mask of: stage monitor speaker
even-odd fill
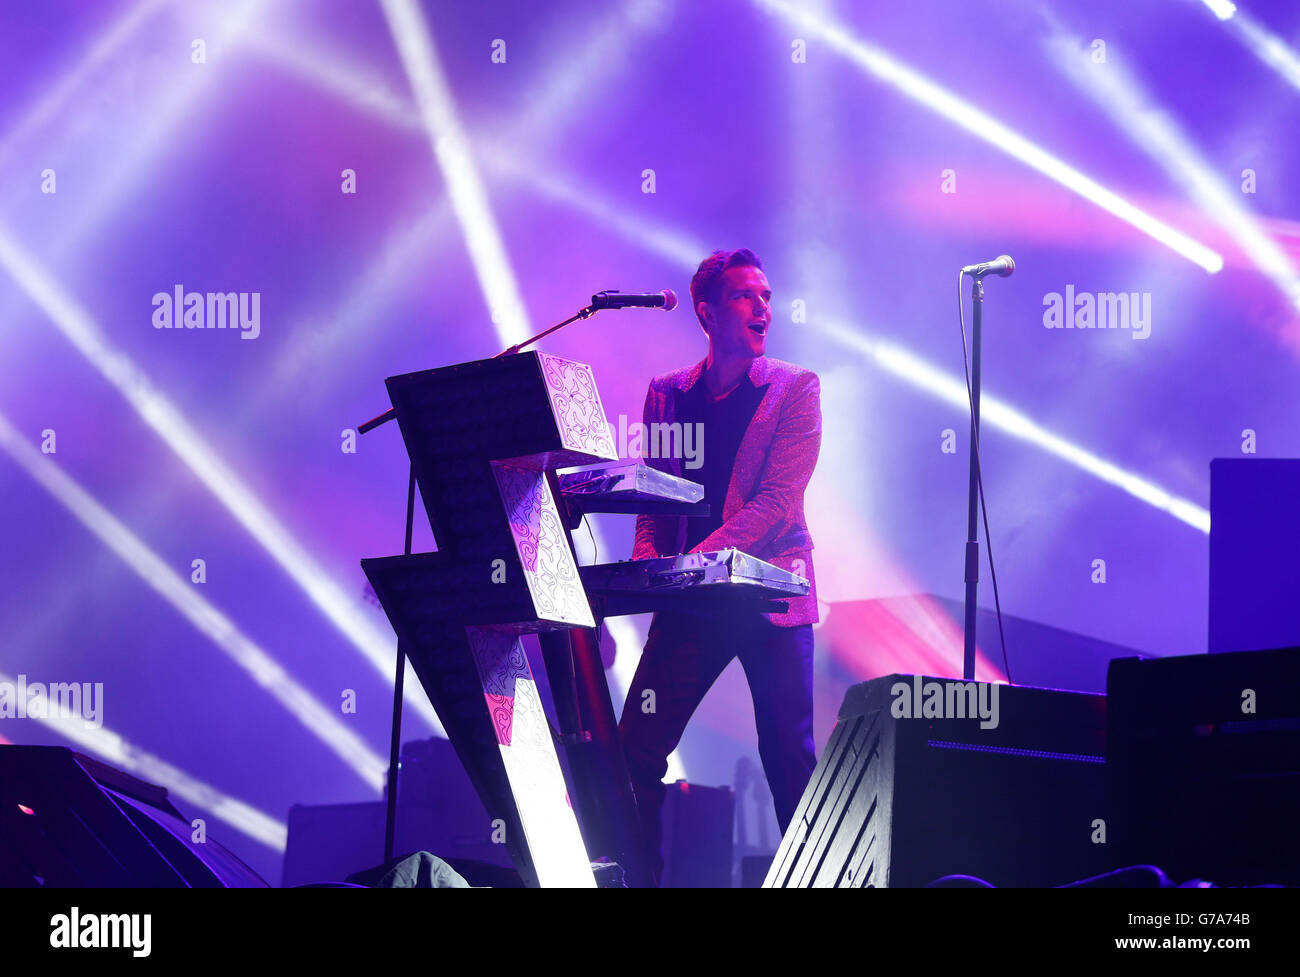
[[[1208,650],[1212,653],[1275,649],[1300,644],[1300,576],[1294,569],[1300,542],[1300,459],[1248,457],[1213,459],[1210,466],[1210,500]]]
[[[64,747],[0,746],[0,887],[267,887],[267,883],[239,859],[209,837],[196,843],[193,827],[168,800],[166,791]]]
[[[1108,678],[1108,741],[1113,807],[1112,842],[1124,863],[1146,862],[1160,867],[1177,884],[1197,877],[1221,885],[1300,884],[1300,674],[1300,648],[1112,661]]]
[[[394,849],[396,856],[426,850],[456,866],[473,863],[475,878],[461,871],[472,884],[501,885],[513,872],[510,857],[449,740],[434,738],[404,742],[401,749]],[[349,875],[379,865],[383,860],[386,804],[382,801],[345,804],[292,806],[288,816],[288,835],[281,884],[286,887],[345,879]],[[479,883],[480,876],[491,881]]]
[[[1099,695],[894,674],[848,689],[838,720],[765,879],[763,887],[920,887],[948,875],[972,875],[996,886],[1042,887],[1062,885],[1112,868],[1105,843],[1105,698]]]
[[[770,855],[745,855],[740,858],[740,888],[750,889],[761,888],[774,856]]]
[[[287,842],[280,885],[285,888],[321,883],[345,881],[351,875],[379,865],[383,860],[386,805],[382,800],[356,803],[325,805],[294,805],[289,809],[287,823]],[[407,847],[395,847],[396,854],[409,854]]]
[[[662,818],[664,867],[660,885],[665,888],[731,888],[733,884],[733,840],[735,828],[734,794],[730,787],[705,787],[680,780],[667,786]]]

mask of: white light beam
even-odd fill
[[[507,346],[519,343],[531,333],[529,321],[485,191],[477,172],[469,142],[458,118],[456,108],[425,21],[414,0],[381,0],[391,33],[415,96],[429,141],[442,172],[483,293],[488,303],[490,316]]]
[[[1109,64],[1105,72],[1090,71],[1091,63],[1081,54],[1082,40],[1058,31],[1046,41],[1051,59],[1080,91],[1105,109],[1130,139],[1188,192],[1195,202],[1229,233],[1253,264],[1277,287],[1294,309],[1300,310],[1300,279],[1286,254],[1241,203],[1243,196],[1238,188],[1225,186],[1214,166],[1210,165],[1169,114],[1160,110],[1154,99],[1121,64]]]
[[[234,622],[204,598],[172,568],[60,468],[49,455],[44,455],[25,439],[6,417],[0,414],[0,447],[56,500],[127,564],[144,582],[179,611],[197,629],[205,635],[377,792],[383,785],[388,762],[368,747],[364,741],[338,718],[337,711],[322,704],[268,654],[239,630]]]
[[[325,568],[309,555],[285,527],[203,439],[178,410],[123,353],[111,347],[90,315],[0,226],[0,262],[28,296],[119,392],[144,420],[291,577],[332,624],[358,648],[385,680],[390,682],[396,660],[395,640],[374,625],[354,600],[335,583]],[[442,728],[426,697],[412,690],[407,701],[441,736]]]
[[[207,811],[233,828],[277,852],[284,852],[287,840],[287,826],[269,815],[189,775],[178,768],[135,746],[113,731],[102,727],[90,727],[81,719],[74,717],[47,716],[35,718],[61,736],[112,765],[136,775],[149,782],[164,787],[172,794]],[[0,683],[17,684],[13,678],[0,671]]]
[[[1142,210],[973,105],[955,95],[877,47],[850,35],[846,30],[830,20],[812,15],[783,0],[755,0],[759,5],[795,23],[853,61],[858,66],[978,138],[1017,159],[1062,186],[1122,220],[1213,274],[1224,267],[1221,255]]]

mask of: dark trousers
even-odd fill
[[[740,613],[705,615],[683,612],[661,612],[655,615],[643,654],[627,697],[619,728],[647,847],[659,874],[661,867],[661,810],[666,792],[662,780],[667,771],[667,757],[677,747],[687,723],[706,693],[733,658],[739,657],[752,694],[760,755],[782,834],[786,831],[816,763],[813,733],[812,684],[813,640],[811,624],[787,628],[775,626],[755,611]]]

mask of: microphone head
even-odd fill
[[[665,289],[663,293],[665,301],[662,307],[665,312],[673,311],[677,306],[678,302],[678,298],[675,292],[670,289]]]
[[[1008,277],[1015,271],[1015,262],[1009,255],[1003,254],[996,260],[1005,264],[1005,269],[997,272],[1001,277]]]

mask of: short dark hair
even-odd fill
[[[702,301],[713,303],[719,300],[719,291],[723,274],[728,269],[740,266],[752,266],[762,270],[761,259],[747,248],[728,251],[722,250],[715,251],[701,262],[691,281],[690,290],[692,305],[702,328],[707,332],[707,327],[698,310],[698,304]]]

